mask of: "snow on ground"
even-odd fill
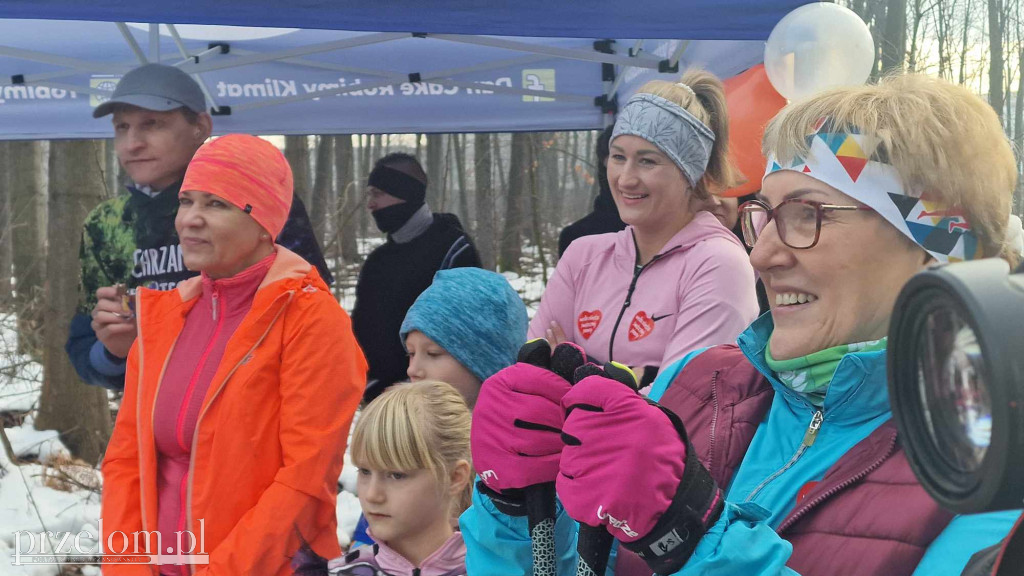
[[[18,354],[17,317],[13,314],[0,314],[0,412],[25,412],[35,407],[42,381],[42,367],[29,356]]]
[[[15,452],[21,458],[32,459],[33,463],[18,465],[11,463],[4,452],[0,449],[0,576],[57,574],[57,566],[13,566],[16,545],[15,538],[19,531],[38,533],[44,531],[78,533],[83,530],[92,534],[93,538],[82,537],[82,550],[94,552],[99,544],[95,539],[100,512],[100,494],[80,487],[72,490],[60,489],[59,474],[54,468],[36,462],[56,462],[69,453],[52,431],[35,431],[29,417],[20,427],[5,428]],[[83,468],[82,472],[98,481],[98,473],[90,468]],[[28,552],[30,544],[26,534],[22,539],[22,552]],[[76,478],[88,479],[75,474]]]

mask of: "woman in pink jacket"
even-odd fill
[[[754,275],[746,253],[736,237],[710,213],[701,210],[711,194],[735,186],[735,173],[728,160],[728,120],[722,82],[705,71],[688,71],[679,82],[652,81],[644,85],[621,110],[613,132],[607,169],[612,195],[622,220],[630,226],[621,232],[580,238],[568,247],[547,286],[538,311],[530,325],[529,338],[545,337],[554,344],[567,340],[582,346],[588,355],[601,361],[616,361],[642,369],[644,385],[652,381],[659,368],[675,362],[694,349],[732,342],[758,314]]]

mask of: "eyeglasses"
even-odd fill
[[[874,211],[868,206],[847,206],[827,204],[805,199],[793,198],[784,201],[773,208],[758,200],[748,201],[739,207],[744,243],[752,249],[768,223],[774,220],[781,241],[787,246],[794,249],[808,249],[814,247],[819,239],[823,214],[830,211]]]

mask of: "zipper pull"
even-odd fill
[[[811,447],[815,441],[823,421],[823,414],[821,410],[817,410],[814,415],[806,431],[802,443],[804,447]]]
[[[215,287],[212,293],[212,306],[213,320],[216,321],[218,314],[218,300],[219,296],[218,292]]]

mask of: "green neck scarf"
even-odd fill
[[[804,356],[786,360],[776,360],[772,357],[769,344],[765,350],[765,359],[768,366],[784,385],[803,396],[816,407],[822,406],[831,380],[843,356],[849,353],[886,350],[887,336],[878,340],[842,345],[826,349]]]

